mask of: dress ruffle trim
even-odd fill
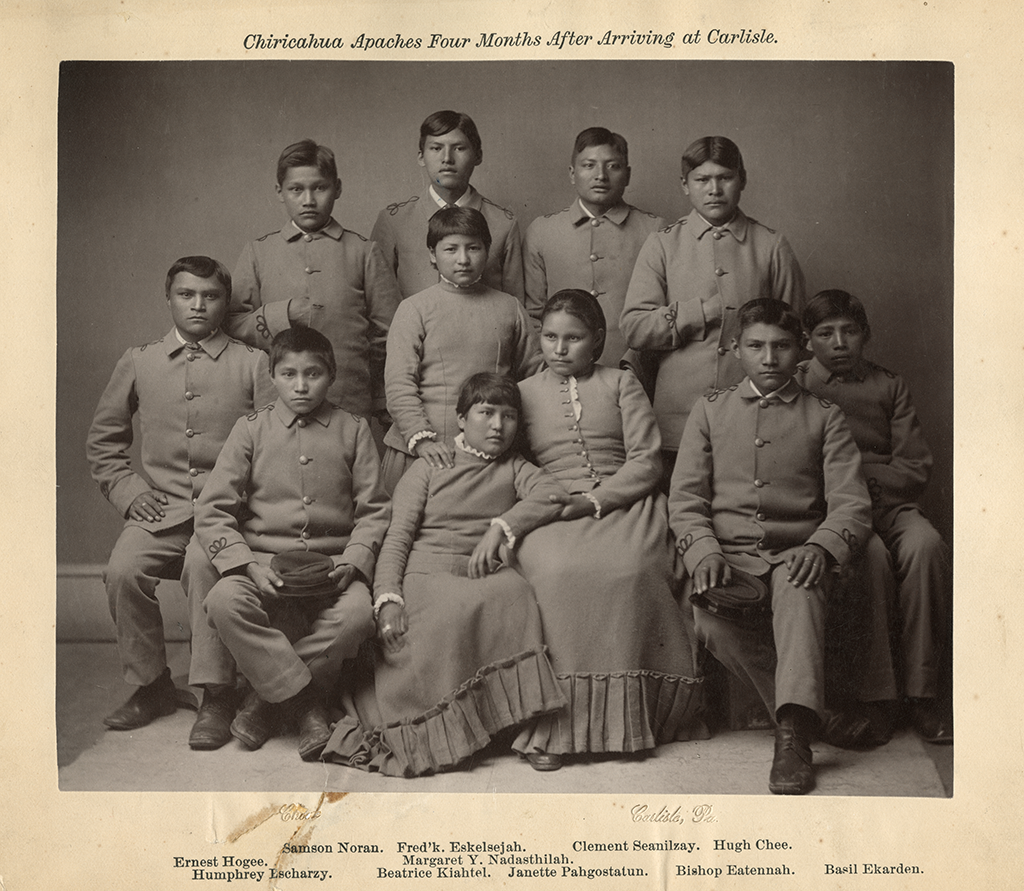
[[[412,777],[451,769],[487,745],[496,733],[565,706],[566,701],[543,647],[526,651],[485,667],[427,712],[413,718],[365,730],[354,718],[347,716],[338,721],[324,753],[324,758],[369,771],[378,771],[386,775]]]
[[[564,708],[539,719],[521,732],[511,747],[522,754],[545,752],[552,754],[638,752],[672,741],[709,738],[708,731],[697,715],[700,707],[703,679],[671,675],[649,670],[635,670],[623,672],[558,674],[557,680],[568,705]]]

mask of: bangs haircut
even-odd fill
[[[337,167],[334,152],[328,147],[318,144],[311,139],[305,139],[286,147],[282,152],[278,160],[276,173],[278,185],[281,185],[289,169],[299,167],[315,167],[321,175],[333,183],[338,179]]]
[[[587,148],[603,146],[610,146],[622,156],[624,164],[628,167],[628,145],[626,139],[619,134],[602,127],[591,127],[580,132],[576,138],[570,163],[575,164],[576,159],[581,152]]]
[[[742,156],[738,146],[729,138],[722,136],[706,136],[693,141],[684,151],[682,157],[682,175],[684,179],[694,169],[709,161],[738,172],[741,186],[746,186],[747,176]]]
[[[778,327],[793,335],[799,344],[803,344],[803,329],[799,318],[789,305],[782,301],[772,298],[757,298],[747,302],[741,306],[738,312],[738,320],[739,328],[737,340],[747,328],[757,324],[765,324]]]
[[[477,127],[471,117],[464,113],[448,110],[442,110],[429,115],[420,126],[419,150],[422,154],[428,136],[441,136],[458,129],[464,134],[478,156],[482,155],[482,143]]]
[[[802,318],[805,330],[809,334],[819,325],[830,319],[839,318],[849,319],[859,325],[866,337],[870,335],[870,328],[864,306],[857,297],[845,291],[837,289],[828,289],[818,293],[809,301],[803,312]]]
[[[522,402],[520,392],[515,381],[507,376],[489,372],[476,373],[466,380],[460,390],[456,410],[458,416],[465,417],[473,406],[479,404],[487,404],[513,407],[521,416],[522,412]]]
[[[273,375],[278,364],[288,353],[309,353],[324,364],[332,381],[336,376],[337,368],[333,347],[327,337],[317,330],[309,327],[292,327],[279,332],[272,340],[269,353],[270,374]]]
[[[182,272],[188,273],[204,279],[215,277],[225,290],[227,299],[230,300],[232,289],[232,282],[230,273],[225,265],[218,261],[206,256],[197,255],[180,258],[170,267],[165,280],[165,296],[169,298],[171,286],[175,277]]]
[[[595,339],[594,362],[598,360],[603,350],[607,327],[606,319],[598,300],[589,292],[579,289],[563,289],[552,295],[547,301],[542,309],[540,319],[542,325],[546,317],[557,312],[564,312],[580,321]]]
[[[482,213],[474,208],[453,206],[438,210],[428,221],[427,248],[433,251],[442,239],[451,235],[460,235],[476,238],[483,242],[485,250],[489,252],[492,240],[488,225]]]

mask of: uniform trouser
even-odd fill
[[[696,634],[720,663],[736,675],[752,684],[762,699],[770,714],[776,717],[778,709],[787,704],[801,705],[822,715],[824,711],[824,653],[825,595],[823,587],[797,588],[787,581],[788,567],[779,563],[770,572],[771,614],[740,620],[721,618],[698,607],[694,607]],[[693,587],[689,579],[683,593],[687,598]]]
[[[156,591],[160,579],[176,579],[181,560],[192,533],[192,520],[171,528],[150,530],[134,525],[125,526],[113,548],[104,576],[110,612],[116,626],[118,648],[126,683],[141,686],[149,684],[159,677],[167,665],[162,617]]]
[[[341,673],[343,660],[355,657],[361,643],[373,634],[375,629],[369,588],[360,581],[353,581],[345,592],[332,601],[319,598],[278,598],[271,604],[265,604],[255,584],[246,576],[225,576],[212,588],[205,601],[208,620],[233,656],[239,668],[262,699],[268,702],[281,702],[297,694],[313,680],[321,690],[332,691]]]
[[[845,697],[863,702],[894,700],[899,696],[891,643],[891,630],[895,627],[896,587],[888,551],[878,535],[870,535],[863,551],[845,567],[829,589],[826,628],[826,642],[829,689]]]
[[[188,598],[191,629],[191,658],[189,674],[189,683],[194,686],[219,685],[233,685],[236,679],[236,668],[234,659],[216,631],[209,623],[205,608],[205,599],[220,579],[220,575],[207,556],[197,538],[193,536],[186,549],[181,581]]]
[[[907,696],[929,698],[936,696],[941,661],[945,655],[952,596],[948,585],[948,552],[938,532],[915,506],[907,506],[887,516],[879,533],[891,555],[899,588],[899,604],[901,619],[901,647],[904,691]]]

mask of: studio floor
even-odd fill
[[[56,652],[56,721],[59,788],[64,791],[322,791],[525,793],[768,794],[767,778],[772,752],[772,734],[763,730],[721,732],[709,740],[668,744],[641,758],[600,757],[570,763],[555,773],[537,773],[498,741],[479,753],[466,769],[438,776],[409,779],[384,777],[333,764],[305,763],[298,758],[294,736],[275,738],[258,751],[248,751],[237,740],[214,752],[192,752],[186,742],[196,713],[184,709],[133,732],[106,731],[101,720],[132,692],[121,678],[114,643],[60,643]],[[814,795],[942,797],[953,795],[953,747],[926,745],[910,730],[900,730],[887,745],[870,751],[847,751],[817,742],[814,747],[817,782]],[[187,644],[177,642],[168,648],[172,674],[179,687],[185,687],[188,661]]]

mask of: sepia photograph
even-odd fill
[[[59,250],[57,255],[57,745],[62,789],[769,793],[949,797],[953,792],[949,549],[952,547],[953,66],[947,62],[64,62],[58,104]],[[339,441],[320,460],[347,463],[349,508],[306,509],[330,478],[302,473],[284,487],[288,448],[245,440],[234,421],[280,399],[301,417],[319,402],[290,403],[275,369],[281,332],[316,329],[329,340],[333,381],[318,395],[364,419],[382,464]],[[521,487],[507,506],[523,540],[474,578],[470,558],[502,499],[480,478],[442,484],[472,431],[459,395],[475,372],[497,372],[519,381],[512,427],[494,454],[518,451],[543,468],[554,489],[531,495]],[[323,600],[270,607],[245,567],[296,550],[329,554],[358,574],[329,610]],[[782,391],[842,410],[803,422],[704,416],[719,394]],[[704,423],[753,425],[750,446],[705,459],[683,433]],[[737,344],[753,325],[788,332],[791,355],[764,376]],[[777,575],[817,607],[777,623],[801,630],[799,643],[771,627]],[[478,242],[483,264],[445,263],[443,247]],[[712,550],[724,567],[698,591],[688,579]],[[231,586],[260,616],[239,627],[239,603],[221,604]],[[772,585],[733,615],[727,599]],[[423,603],[405,605],[400,591],[424,581]],[[304,699],[316,690],[319,726]],[[187,345],[220,334],[209,351]]]

